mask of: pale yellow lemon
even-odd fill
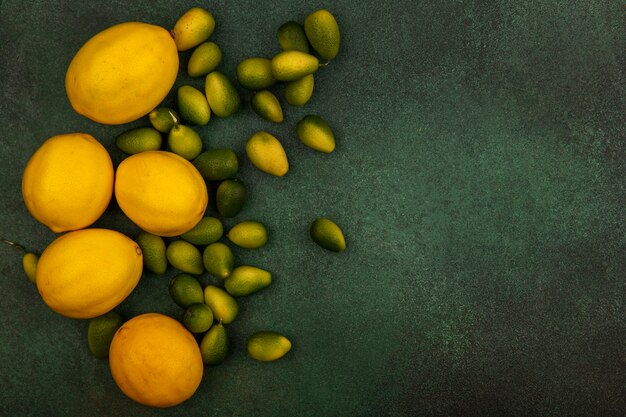
[[[89,226],[99,218],[105,210],[112,196],[114,179],[114,173],[111,158],[103,146],[93,136],[83,133],[73,133],[55,136],[45,141],[28,162],[22,178],[22,192],[24,201],[28,210],[33,217],[56,233],[79,229]]]
[[[97,122],[105,124],[121,124],[133,121],[149,113],[163,100],[174,84],[179,66],[179,60],[176,45],[169,31],[159,26],[138,22],[128,22],[116,25],[102,31],[87,41],[74,56],[67,70],[65,84],[67,95],[75,111]]]
[[[142,254],[138,244],[126,236],[116,231],[105,229],[85,229],[67,233],[54,240],[42,253],[36,268],[36,282],[38,290],[44,301],[51,309],[65,316],[75,318],[93,318],[109,312],[125,299],[136,286],[141,276],[143,267]]]
[[[131,220],[145,231],[160,236],[176,236],[191,230],[202,218],[208,203],[208,195],[206,185],[200,173],[190,162],[172,152],[160,151],[148,151],[129,156],[117,168],[115,183],[115,195],[120,208]]]
[[[119,388],[129,397],[135,401],[148,406],[164,408],[177,405],[191,397],[199,386],[203,373],[202,357],[198,344],[191,333],[177,321],[167,316],[157,313],[147,313],[135,317],[127,322],[116,332],[110,345],[109,360],[111,373]]]

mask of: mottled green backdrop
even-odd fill
[[[237,63],[248,56],[271,56],[278,51],[275,31],[285,20],[302,20],[311,11],[326,6],[336,15],[343,34],[339,58],[318,73],[314,98],[303,108],[285,107],[285,123],[276,126],[255,116],[247,105],[231,119],[214,119],[200,131],[207,146],[232,146],[242,159],[240,178],[249,184],[249,200],[237,220],[254,218],[268,224],[272,239],[262,250],[236,252],[237,262],[268,268],[275,277],[270,289],[241,300],[241,316],[229,328],[234,351],[224,365],[206,369],[204,381],[193,399],[176,408],[158,412],[131,402],[115,386],[105,361],[92,359],[86,345],[87,322],[62,318],[48,309],[22,273],[19,254],[7,246],[0,246],[0,415],[15,416],[482,416],[622,416],[626,413],[625,154],[625,31],[623,2],[599,0],[506,1],[251,1],[5,1],[0,2],[1,235],[40,252],[55,236],[28,215],[20,197],[21,173],[30,155],[48,136],[81,130],[100,138],[118,164],[123,155],[113,147],[114,137],[130,126],[100,126],[73,113],[64,92],[64,72],[75,51],[93,34],[118,22],[138,20],[170,27],[186,9],[200,4],[214,12],[218,26],[212,38],[225,52],[221,70],[232,78]],[[283,140],[291,167],[286,178],[273,178],[254,169],[243,155],[246,138],[263,128]],[[146,274],[135,292],[119,308],[128,317],[153,310],[178,317],[181,312],[166,293],[170,272],[164,278]],[[301,146],[295,135],[295,122],[308,113],[320,114],[334,127],[338,149],[329,156]],[[294,349],[277,363],[258,363],[245,356],[245,339],[257,330],[276,330],[292,338]],[[319,215],[332,217],[344,228],[349,250],[341,255],[327,253],[310,242],[307,226]],[[138,230],[113,207],[97,224],[135,234]],[[177,84],[204,85],[182,74]],[[131,126],[147,125],[144,118]]]

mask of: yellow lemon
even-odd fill
[[[97,122],[105,124],[121,124],[133,121],[149,113],[163,100],[174,84],[179,66],[178,52],[173,38],[167,30],[158,26],[137,22],[127,22],[110,27],[97,34],[86,42],[72,59],[66,74],[65,84],[67,95],[75,111]]]
[[[200,173],[190,162],[173,153],[164,151],[148,151],[136,154],[125,159],[118,167],[115,182],[115,195],[120,208],[131,220],[145,231],[160,236],[176,236],[191,230],[202,218],[208,203],[208,195],[206,185]]]
[[[122,391],[133,400],[148,406],[165,408],[179,404],[191,397],[199,386],[203,373],[203,364],[202,357],[198,344],[191,333],[175,320],[159,313],[146,313],[138,316],[126,322],[114,335],[109,352],[110,369],[114,380]]]
[[[74,133],[55,136],[45,141],[28,162],[22,178],[22,192],[24,201],[28,210],[33,217],[57,233],[84,228],[96,221],[105,210],[112,196],[114,177],[112,161],[104,147],[92,136],[82,133]]]
[[[138,244],[126,236],[116,231],[105,229],[85,229],[67,233],[54,240],[44,251],[39,260],[36,271],[36,282],[38,290],[44,301],[51,309],[65,316],[75,318],[93,318],[107,313],[124,300],[136,286],[142,274],[142,253]]]

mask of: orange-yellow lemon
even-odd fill
[[[203,365],[201,353],[198,344],[191,333],[179,322],[167,316],[157,313],[147,313],[135,317],[124,324],[114,335],[109,352],[110,369],[114,380],[122,391],[133,400],[145,405],[155,407],[170,407],[181,403],[192,396],[200,384],[203,373]]]

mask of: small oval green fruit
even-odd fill
[[[297,123],[296,131],[299,138],[303,144],[317,151],[328,153],[332,152],[335,148],[335,141],[333,133],[330,127],[321,117],[314,115],[307,115]]]
[[[238,64],[237,69],[237,78],[240,84],[245,88],[252,90],[260,90],[265,89],[277,82],[277,81],[272,74],[271,62],[269,59],[260,57],[255,57],[246,59]]]
[[[345,239],[342,231],[337,224],[329,219],[322,217],[315,220],[310,227],[310,234],[312,239],[320,246],[328,250],[338,252],[345,251],[346,245]]]
[[[214,31],[215,25],[215,20],[212,14],[205,9],[194,7],[181,16],[176,23],[173,29],[174,40],[176,44],[178,51],[186,51],[200,44],[208,39]]]
[[[240,104],[240,98],[239,94],[231,82],[226,76],[219,72],[213,71],[207,75],[205,83],[205,90],[209,105],[214,114],[219,117],[227,117],[238,111]]]
[[[195,245],[208,245],[219,240],[222,236],[223,232],[223,226],[221,221],[214,217],[204,217],[196,226],[187,232],[181,235],[182,239]]]
[[[194,87],[185,84],[178,89],[177,94],[178,108],[182,119],[187,122],[194,125],[207,125],[210,119],[210,110],[208,102],[205,95]]]
[[[262,223],[255,221],[243,221],[232,227],[226,236],[230,239],[229,240],[240,247],[250,249],[258,248],[263,246],[267,243],[268,237],[268,233],[266,228]]]
[[[251,100],[251,105],[253,109],[258,115],[267,120],[276,123],[282,123],[284,119],[282,108],[276,96],[268,90],[265,90],[255,93]]]
[[[168,147],[173,152],[188,160],[191,160],[197,157],[202,151],[202,140],[197,132],[189,126],[181,125],[175,125],[170,131],[168,135]]]
[[[267,287],[271,284],[271,273],[265,270],[251,266],[239,266],[233,270],[231,274],[225,279],[224,284],[228,293],[236,297],[249,295],[259,291]]]
[[[217,242],[207,246],[204,250],[203,255],[203,262],[207,272],[221,279],[227,278],[232,272],[234,265],[234,256],[230,248],[226,245],[222,243]]]
[[[284,24],[278,29],[277,36],[280,47],[285,51],[292,50],[300,51],[305,53],[309,53],[309,44],[303,27],[298,23],[294,21],[289,21]]]
[[[183,315],[182,322],[187,329],[193,333],[202,333],[207,331],[213,323],[213,313],[209,306],[203,303],[194,303],[187,307]]]
[[[180,118],[177,112],[170,108],[165,107],[157,108],[149,113],[149,119],[153,127],[158,131],[164,133],[169,133],[169,132],[173,126],[180,123]]]
[[[281,81],[292,81],[297,80],[305,76],[316,72],[319,67],[319,60],[315,56],[299,51],[292,50],[288,51],[283,51],[272,58],[271,67],[274,78]]]
[[[31,282],[36,283],[36,269],[39,258],[38,254],[28,252],[23,255],[22,260],[22,265],[25,273],[27,277]]]
[[[182,308],[186,308],[195,303],[203,303],[205,299],[203,291],[201,286],[197,279],[185,273],[174,276],[170,281],[168,289],[171,297],[176,304]]]
[[[91,319],[88,326],[87,337],[89,350],[94,357],[99,358],[103,358],[108,357],[110,345],[114,335],[124,322],[124,318],[117,312],[112,311],[101,316]]]
[[[321,9],[311,14],[305,18],[304,25],[304,30],[309,41],[314,50],[323,58],[327,60],[331,60],[335,58],[338,53],[340,45],[340,34],[339,27],[334,16],[327,10]]]
[[[227,179],[232,177],[237,173],[239,166],[238,158],[232,149],[218,148],[220,149],[211,149],[202,153],[193,161],[193,165],[197,168],[206,181],[218,181]]]
[[[265,362],[277,360],[281,358],[290,351],[292,345],[289,339],[279,333],[268,331],[264,331],[262,332],[257,332],[248,339],[247,346],[247,350],[250,357],[256,360]]]
[[[246,154],[253,165],[262,171],[275,176],[281,177],[285,175],[288,171],[289,166],[287,156],[282,145],[278,139],[267,132],[260,131],[253,134],[248,141],[246,145]]]
[[[148,270],[156,274],[164,274],[167,268],[166,246],[163,239],[159,236],[154,235],[146,232],[141,232],[136,239],[136,243],[140,246],[143,256],[144,267]]]
[[[116,139],[116,146],[123,152],[130,155],[146,151],[157,150],[161,149],[162,140],[162,136],[156,129],[149,127],[142,127],[129,130],[119,135]]]
[[[177,240],[170,243],[166,250],[166,255],[169,262],[172,266],[180,270],[180,271],[192,274],[202,274],[204,270],[202,259],[202,255],[196,247],[190,243],[183,240]]]
[[[242,208],[245,202],[247,194],[246,186],[241,180],[226,180],[220,183],[216,192],[216,205],[219,212],[223,217],[231,218],[237,215]]]
[[[220,364],[226,359],[229,348],[229,343],[226,330],[222,323],[218,323],[210,328],[208,332],[204,336],[200,344],[200,349],[202,356],[203,364],[212,366]]]
[[[286,102],[293,106],[302,106],[308,102],[312,96],[314,89],[314,77],[312,73],[300,79],[287,83],[284,92]]]
[[[222,60],[222,52],[218,45],[213,42],[205,42],[197,47],[193,52],[188,63],[188,74],[192,77],[197,77],[206,75],[215,70]]]
[[[223,323],[228,324],[234,321],[238,314],[239,308],[235,299],[223,289],[215,286],[209,285],[204,290],[204,301],[211,309],[213,313],[214,319]]]

